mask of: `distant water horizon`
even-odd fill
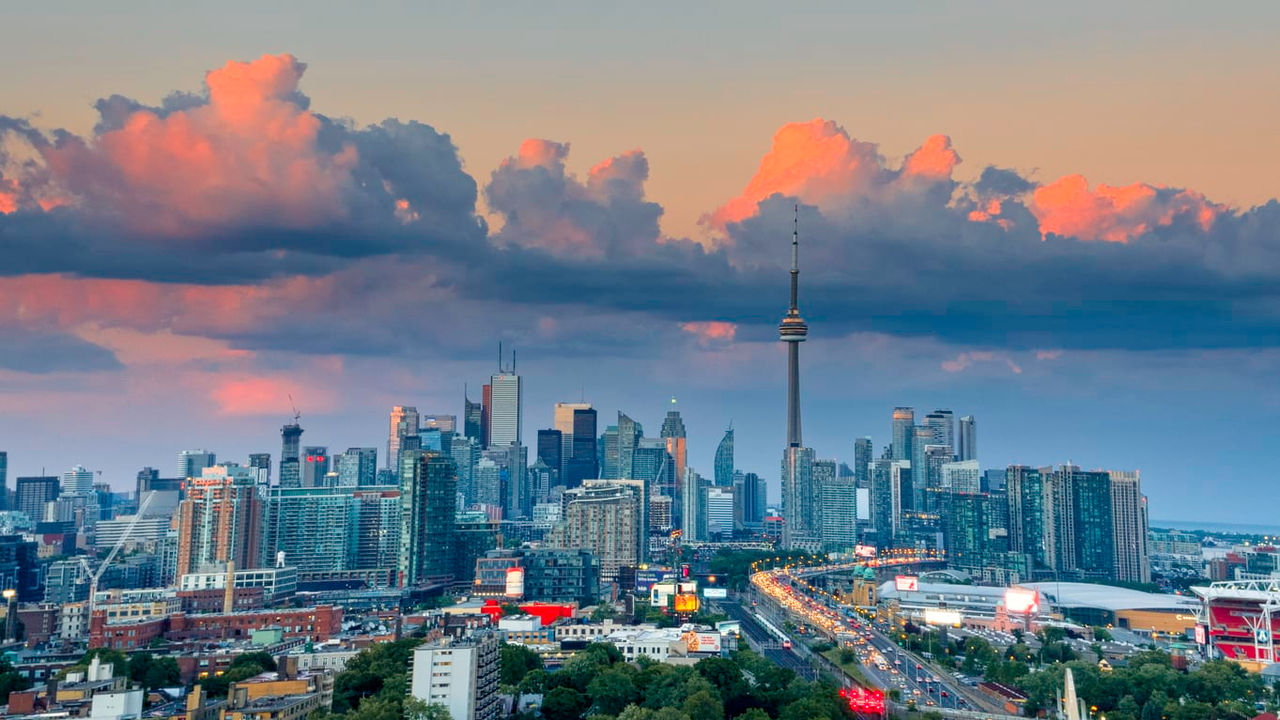
[[[1280,535],[1280,524],[1274,525],[1250,523],[1238,523],[1216,522],[1191,520],[1153,519],[1149,521],[1149,526],[1155,528],[1165,528],[1185,531],[1196,530],[1208,532],[1222,532],[1240,534]]]

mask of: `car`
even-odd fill
[[[949,693],[944,690],[940,692],[942,698],[943,696],[944,698],[949,697]]]

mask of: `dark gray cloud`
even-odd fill
[[[35,332],[9,326],[0,332],[0,369],[37,374],[117,370],[122,367],[113,353],[107,349],[69,334],[54,332]]]

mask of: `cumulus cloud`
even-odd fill
[[[606,159],[591,168],[584,182],[566,171],[565,162],[569,153],[569,144],[531,138],[522,144],[517,154],[506,159],[493,173],[485,191],[489,206],[504,218],[504,226],[494,239],[502,245],[541,249],[557,255],[599,258],[642,254],[659,242],[661,206],[645,199],[644,187],[649,171],[647,160],[642,152],[635,150]]]
[[[118,95],[97,102],[100,119],[91,138],[63,131],[43,132],[23,120],[0,116],[0,246],[15,260],[0,272],[71,272],[94,275],[223,283],[281,274],[326,272],[340,263],[337,259],[392,253],[444,252],[483,239],[483,225],[475,216],[476,184],[464,171],[450,138],[421,123],[390,120],[364,129],[315,113],[299,86],[306,66],[290,55],[268,55],[251,62],[231,62],[206,74],[204,93],[174,95],[155,108]]]
[[[941,362],[941,369],[949,373],[957,373],[962,372],[980,363],[1002,363],[1013,374],[1020,374],[1024,371],[1012,358],[989,351],[970,351],[960,353],[953,358]]]
[[[1082,175],[1070,175],[1035,190],[1031,210],[1039,221],[1042,235],[1052,234],[1091,241],[1124,242],[1147,234],[1157,229],[1182,224],[1208,233],[1215,219],[1226,208],[1209,202],[1198,193],[1137,183],[1122,187],[1113,187],[1101,183],[1092,191]]]
[[[707,347],[728,345],[734,341],[737,333],[737,327],[735,323],[719,321],[696,321],[680,323],[681,330],[695,337],[700,345]]]

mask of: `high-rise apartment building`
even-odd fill
[[[660,437],[666,441],[667,450],[675,463],[675,469],[677,477],[683,476],[684,470],[687,464],[687,436],[685,426],[676,405],[676,399],[672,396],[671,403],[671,408],[667,413],[660,431]]]
[[[640,489],[633,483],[605,480],[588,480],[580,486],[566,491],[563,520],[550,536],[550,546],[565,549],[586,549],[599,559],[601,578],[608,581],[616,581],[620,567],[636,566],[641,556],[639,545],[642,523]]]
[[[202,449],[180,451],[178,455],[178,469],[177,476],[184,478],[200,477],[204,468],[211,467],[216,464],[216,453]]]
[[[954,493],[976,494],[981,491],[981,470],[976,459],[967,461],[946,463],[941,466],[941,479],[940,486],[943,491]]]
[[[263,532],[265,524],[265,499],[253,473],[248,469],[232,463],[202,469],[201,477],[187,480],[185,496],[178,509],[178,546],[177,577],[234,562],[237,570],[257,568],[263,561]]]
[[[1109,473],[1105,471],[1083,471],[1076,466],[1065,465],[1051,472],[1050,477],[1053,494],[1053,518],[1057,560],[1056,570],[1061,574],[1084,579],[1109,578],[1114,574],[1114,531],[1112,519],[1111,482]]]
[[[478,438],[454,436],[451,441],[451,456],[455,463],[457,475],[457,490],[466,503],[476,502],[476,492],[475,471],[477,464],[481,458],[481,446]]]
[[[926,415],[924,419],[924,426],[929,428],[932,432],[932,438],[928,444],[941,445],[951,448],[954,456],[955,441],[954,436],[954,412],[948,409],[938,409]]]
[[[1111,512],[1113,524],[1114,580],[1124,582],[1147,583],[1151,581],[1148,545],[1148,533],[1146,500],[1141,491],[1139,471],[1110,471],[1111,489]]]
[[[729,427],[717,447],[714,457],[714,481],[716,486],[727,486],[732,485],[735,467],[734,448],[734,428]]]
[[[335,464],[338,475],[338,485],[344,487],[359,487],[372,486],[377,483],[377,449],[370,447],[363,448],[351,447],[335,458]]]
[[[400,586],[414,586],[429,580],[448,579],[452,574],[452,550],[457,508],[456,492],[457,482],[456,466],[451,458],[421,450],[406,450],[401,453],[399,473],[402,505],[400,555],[398,566]]]
[[[617,469],[614,479],[635,479],[634,454],[644,434],[642,425],[622,412],[618,412],[617,429]]]
[[[411,671],[410,696],[426,703],[445,706],[453,720],[495,720],[500,716],[502,708],[499,696],[499,671],[500,643],[496,634],[491,631],[481,631],[464,638],[447,638],[420,646],[414,650]]]
[[[767,487],[763,479],[755,473],[735,473],[735,499],[741,507],[740,515],[744,528],[757,529],[762,526],[767,508]]]
[[[926,502],[927,490],[931,486],[935,487],[940,481],[940,476],[935,476],[931,485],[928,469],[927,455],[934,433],[932,428],[925,426],[915,426],[912,432],[910,461],[912,470],[913,489],[912,508],[924,511],[928,506]],[[952,459],[947,449],[945,455],[948,462]]]
[[[972,415],[967,415],[960,418],[959,425],[958,445],[956,449],[957,459],[961,461],[977,459],[976,439],[976,421]]]
[[[355,510],[352,531],[354,536],[352,554],[348,567],[355,570],[396,569],[399,561],[399,543],[401,539],[401,527],[402,507],[399,488],[361,487],[354,491]]]
[[[835,460],[815,461],[814,471],[815,481],[819,486],[822,530],[822,543],[825,549],[845,550],[853,547],[857,541],[857,482],[855,477],[843,477],[832,471],[835,464]]]
[[[301,572],[337,572],[349,569],[354,547],[353,525],[355,506],[352,489],[343,487],[327,487],[311,485],[300,488],[270,488],[267,502],[266,545],[270,557],[283,552],[287,564]]]
[[[271,457],[269,453],[251,453],[248,457],[248,467],[254,470],[258,471],[258,481],[264,485],[271,485]]]
[[[915,424],[914,415],[914,409],[910,407],[897,407],[893,410],[892,417],[891,446],[891,460],[905,460],[910,461],[912,457],[912,443]]]
[[[296,422],[282,426],[282,449],[279,466],[279,486],[284,487],[301,487],[300,440],[304,430]]]
[[[390,412],[386,463],[388,468],[398,473],[399,463],[399,455],[402,448],[404,436],[417,435],[419,431],[419,414],[415,406],[394,406]]]
[[[1056,541],[1054,534],[1052,487],[1045,475],[1047,471],[1030,467],[1014,465],[1007,468],[1005,473],[1009,523],[1008,534],[1010,551],[1027,555],[1032,569],[1056,567]]]
[[[787,482],[783,483],[781,502],[784,521],[783,530],[783,548],[790,549],[817,550],[821,544],[820,508],[816,507],[818,499],[813,475],[814,457],[813,448],[797,447],[788,448],[784,455],[782,463],[782,476]],[[812,523],[817,518],[818,524]]]
[[[9,510],[9,491],[7,481],[7,452],[0,450],[0,510]]]

